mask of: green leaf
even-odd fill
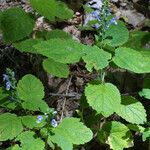
[[[95,85],[89,84],[88,85],[85,89],[85,95],[87,99],[87,101],[92,108],[98,112],[96,113],[100,113],[106,117],[110,116],[112,114],[117,111],[117,110],[120,106],[121,101],[121,97],[119,91],[113,84],[109,83],[106,83],[104,84]]]
[[[145,129],[145,128],[139,125],[133,124],[127,124],[127,127],[131,130],[132,130],[136,132],[138,131],[139,133],[143,133]]]
[[[53,131],[54,135],[50,135],[49,138],[49,140],[56,144],[64,150],[72,150],[73,148],[73,144],[77,145],[82,144],[83,144],[90,141],[92,139],[93,135],[91,130],[81,123],[79,119],[75,118],[66,118],[55,128],[53,128],[52,133]]]
[[[49,108],[45,101],[34,101],[30,102],[26,101],[27,102],[23,102],[22,105],[22,106],[25,110],[38,111],[45,113],[47,112]]]
[[[17,136],[23,131],[23,127],[21,123],[21,119],[16,116],[15,114],[5,113],[3,114],[1,114],[0,117],[0,141],[5,141],[9,139],[10,140],[11,140]]]
[[[44,95],[44,88],[42,83],[39,79],[34,76],[30,74],[25,75],[20,81],[19,81],[17,86],[17,90],[19,94],[19,98],[24,101],[38,101],[43,99]]]
[[[16,102],[10,100],[9,96],[8,91],[6,93],[6,90],[4,88],[0,87],[0,105],[1,107],[13,110],[16,108]]]
[[[60,131],[60,134],[57,130],[57,133],[53,136],[49,136],[48,139],[48,145],[49,143],[51,147],[52,144],[50,143],[54,143],[58,145],[57,146],[61,148],[63,150],[73,150],[73,146],[72,142],[70,142],[68,138],[64,137],[61,133]]]
[[[22,150],[19,146],[18,144],[15,145],[6,149],[7,150]]]
[[[75,41],[76,40],[69,39],[65,39],[55,38],[57,39],[53,39],[46,41],[42,42],[34,46],[34,47],[37,51],[37,53],[41,54],[58,62],[63,63],[74,63],[78,62],[83,55],[85,55],[85,49],[88,48],[84,45]]]
[[[26,37],[32,32],[34,25],[34,21],[30,18],[28,14],[20,8],[11,8],[3,12],[2,17],[1,23],[1,27],[4,39],[7,42],[14,42],[22,39]]]
[[[45,59],[43,62],[43,66],[44,70],[48,72],[48,73],[61,78],[67,78],[69,74],[69,69],[68,65],[57,62],[51,59]]]
[[[0,101],[8,97],[10,95],[6,92],[7,91],[3,89],[5,88],[0,87]]]
[[[54,29],[56,30],[53,30],[49,32],[47,32],[46,37],[47,41],[48,40],[55,38],[69,39],[73,38],[72,37],[71,34],[68,33],[58,29]]]
[[[41,42],[43,40],[39,39],[29,39],[22,41],[18,43],[14,43],[13,45],[15,48],[21,52],[38,53],[36,51],[36,50],[33,46]]]
[[[130,32],[130,34],[128,42],[123,45],[126,47],[128,47],[138,50],[138,49],[141,50],[143,49],[144,51],[144,46],[149,42],[150,38],[150,33],[149,32],[139,31],[134,31]]]
[[[146,121],[146,109],[145,111],[144,107],[141,102],[140,102],[133,97],[129,96],[123,96],[122,98],[122,102],[119,108],[120,109],[117,109],[116,113],[126,120],[127,121],[134,124],[134,123],[137,124],[144,124]]]
[[[120,67],[134,72],[137,73],[149,73],[150,71],[150,52],[141,52],[128,48],[122,47],[115,49],[115,55],[113,59],[113,62]]]
[[[34,76],[30,74],[25,75],[18,83],[17,86],[17,90],[19,97],[22,101],[25,101],[22,104],[23,108],[26,109],[35,111],[39,111],[41,110],[42,112],[46,112],[48,108],[48,106],[45,102],[45,101],[41,100],[44,98],[44,88],[42,82]],[[43,109],[44,107],[44,111]]]
[[[59,1],[53,0],[30,0],[30,3],[33,8],[34,9],[40,14],[47,18],[50,21],[54,21],[56,16],[58,18],[61,19],[70,19],[73,15],[73,11],[69,9],[65,3]]]
[[[56,11],[55,13],[56,17],[62,19],[60,20],[65,20],[69,19],[73,17],[73,11],[72,10],[68,8],[66,4],[60,1],[59,2],[58,0],[57,5],[55,12]]]
[[[128,148],[133,146],[133,143],[132,136],[128,128],[123,124],[119,122],[113,121],[111,122],[107,122],[103,127],[101,131],[99,132],[98,137],[101,142],[105,142],[105,143],[109,144],[110,148],[110,149],[117,150],[123,150],[124,148]]]
[[[22,150],[37,150],[35,149],[40,150],[44,150],[45,146],[45,145],[44,141],[39,138],[35,138],[35,133],[31,131],[26,131],[24,132],[18,136],[16,140],[19,140],[21,142],[21,146],[20,144]]]
[[[30,115],[21,117],[23,125],[26,126],[26,127],[31,129],[35,128],[39,128],[43,127],[46,123],[43,115],[43,121],[42,119],[40,123],[37,123],[37,116],[28,116]]]
[[[57,4],[55,0],[30,0],[30,3],[33,9],[34,9],[41,15],[42,15],[51,21],[54,21],[55,19],[55,15]]]
[[[150,138],[150,128],[148,128],[143,132],[142,136],[142,140],[145,141]]]
[[[115,47],[120,46],[127,42],[129,37],[129,32],[127,28],[126,27],[123,22],[120,21],[119,20],[117,25],[112,25],[107,29],[109,30],[106,30],[105,38],[106,38],[104,41],[104,43],[112,47]]]
[[[140,91],[139,94],[140,96],[146,98],[146,99],[150,99],[150,89],[142,89],[141,93]]]
[[[109,63],[109,61],[107,60],[111,59],[111,54],[107,52],[103,51],[105,50],[99,49],[99,48],[95,46],[93,47],[89,46],[89,48],[86,52],[86,55],[82,57],[84,58],[83,59],[86,63],[86,67],[88,71],[92,72],[92,70],[93,68],[97,70],[99,70],[105,68]]]

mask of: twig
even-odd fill
[[[67,98],[66,100],[66,97],[65,97],[63,102],[61,115],[60,122],[62,121],[64,113],[66,102]],[[71,76],[68,83],[65,95],[68,95],[70,84],[71,84],[72,76]]]
[[[55,93],[50,93],[47,95],[54,97],[58,97],[56,96],[63,97],[75,97],[76,99],[80,99],[81,95],[82,94],[74,93],[69,93],[66,95],[67,94]]]

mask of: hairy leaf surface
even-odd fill
[[[57,39],[53,39],[46,41],[42,42],[34,46],[34,47],[37,51],[37,53],[41,54],[58,62],[63,63],[74,63],[78,62],[83,55],[85,55],[85,52],[86,46],[82,44],[75,41],[76,40],[69,39],[65,40],[67,39],[55,38]]]
[[[33,46],[41,42],[43,40],[39,39],[29,39],[22,41],[18,43],[14,43],[13,46],[21,52],[22,52],[37,53],[35,48]]]
[[[8,113],[3,113],[5,114],[1,114],[0,117],[0,141],[5,141],[9,139],[10,140],[11,140],[17,136],[23,131],[23,127],[21,123],[21,119],[14,114]]]
[[[125,69],[132,71],[136,73],[149,73],[150,71],[150,52],[146,51],[137,51],[130,48],[120,47],[115,50],[115,55],[113,59],[113,62],[118,66]]]
[[[124,43],[128,41],[129,36],[129,32],[125,25],[123,25],[125,24],[119,21],[117,25],[110,25],[110,26],[106,31],[106,36],[105,34],[106,40],[105,38],[104,43],[110,46],[115,47],[123,45]]]
[[[75,118],[65,118],[57,127],[52,130],[52,133],[53,131],[54,135],[49,136],[50,140],[54,143],[55,143],[63,149],[61,150],[72,150],[73,146],[74,143],[76,145],[83,144],[90,141],[91,140],[93,135],[91,130],[88,128],[82,123],[81,123],[79,119]]]
[[[24,132],[18,136],[16,140],[19,140],[21,143],[21,150],[30,150],[28,149],[33,150],[37,150],[35,149],[40,150],[44,150],[45,145],[44,141],[39,138],[37,138],[35,137],[35,133],[31,131],[26,131]]]
[[[22,104],[23,108],[25,109],[37,111],[40,110],[38,111],[47,112],[45,111],[49,108],[45,101],[41,100],[44,98],[44,88],[42,82],[34,76],[30,74],[25,75],[21,80],[20,79],[17,85],[17,89],[19,98],[23,101],[25,101]]]
[[[119,91],[113,84],[109,83],[104,83],[106,84],[102,84],[96,85],[88,84],[88,85],[85,90],[85,95],[87,99],[87,101],[92,108],[98,112],[96,113],[101,113],[106,117],[110,116],[112,114],[117,110],[120,105],[121,101],[121,99]]]
[[[56,17],[62,20],[69,19],[73,16],[73,11],[69,9],[65,3],[59,1],[53,0],[30,0],[30,3],[33,8],[40,14],[47,18],[49,21],[53,21],[55,20],[55,16]]]
[[[112,122],[108,122],[104,125],[102,129],[99,133],[98,136],[100,141],[109,144],[110,148],[114,150],[123,150],[124,148],[128,148],[133,146],[133,143],[132,136],[129,129],[123,124],[119,122],[113,121]]]
[[[92,47],[90,46],[88,50],[87,49],[86,54],[84,57],[83,55],[83,59],[86,63],[86,67],[88,71],[92,72],[92,70],[93,68],[97,70],[99,70],[105,68],[109,63],[109,59],[111,59],[111,54],[107,52],[103,51],[105,50],[100,49],[97,47],[96,46]]]
[[[32,32],[34,25],[34,21],[30,18],[28,14],[24,12],[21,8],[11,8],[3,12],[1,22],[1,27],[4,39],[7,42],[15,42],[22,39],[26,37]]]
[[[69,69],[68,65],[61,63],[55,61],[51,59],[45,59],[43,62],[43,67],[48,73],[61,78],[67,78],[69,74]]]
[[[146,121],[146,109],[145,111],[144,107],[141,102],[140,102],[133,97],[129,96],[123,96],[122,98],[122,102],[119,108],[118,110],[117,108],[117,113],[123,118],[127,121],[134,124],[134,123],[137,124],[144,124]]]
[[[43,120],[42,120],[39,122],[37,122],[37,116],[33,116],[29,115],[27,116],[25,116],[21,117],[23,125],[24,125],[28,128],[32,129],[33,128],[38,128],[43,127],[46,123],[43,115]]]

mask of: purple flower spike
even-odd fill
[[[52,119],[51,124],[54,128],[58,126],[56,125],[58,125],[56,120],[54,119]]]

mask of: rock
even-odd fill
[[[146,20],[146,19],[143,14],[136,12],[136,10],[121,10],[122,17],[123,16],[127,18],[128,18],[128,23],[134,26],[135,27],[141,26]]]

